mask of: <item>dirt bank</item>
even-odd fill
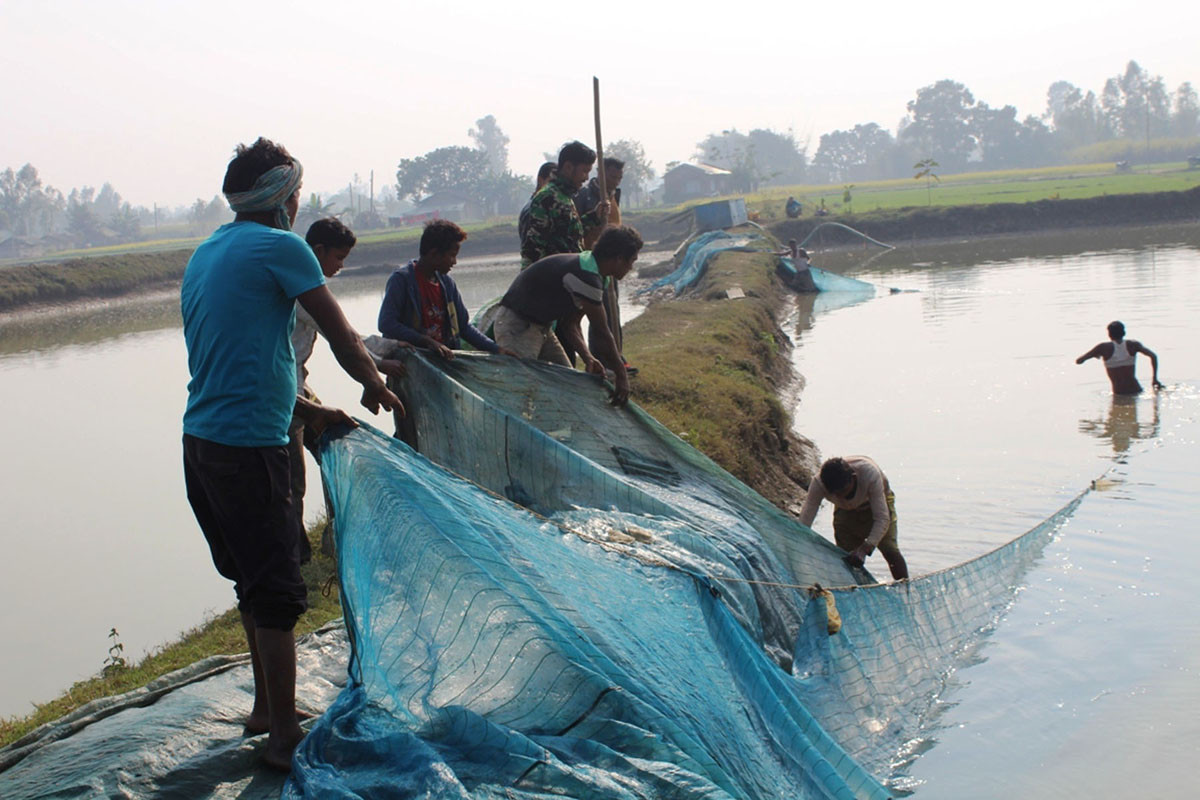
[[[1092,228],[1108,229],[1116,227],[1200,221],[1200,187],[1186,191],[1104,196],[1081,199],[1044,200],[1026,203],[1004,203],[915,208],[824,217],[810,217],[773,223],[768,228],[781,242],[793,238],[801,241],[822,222],[840,222],[881,241],[896,245],[914,241],[965,238]]]
[[[641,315],[625,326],[625,355],[641,370],[633,380],[633,399],[658,420],[776,505],[786,508],[801,498],[818,463],[814,443],[791,432],[791,415],[778,398],[795,379],[787,352],[791,343],[777,323],[789,295],[774,273],[774,258],[764,253],[727,252],[716,257],[696,287],[683,298],[653,304]],[[727,300],[726,291],[739,287],[746,297]]]

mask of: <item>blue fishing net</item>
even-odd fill
[[[571,370],[499,357],[469,356],[435,364],[411,354],[406,385],[420,453],[365,426],[325,445],[322,469],[336,508],[342,588],[352,652],[349,684],[302,745],[285,797],[714,797],[882,798],[953,667],[1012,601],[1012,587],[1072,507],[1004,548],[959,568],[898,585],[874,585],[868,573],[848,569],[838,549],[780,512],[635,408],[612,409],[595,379]],[[831,636],[828,600],[811,587],[832,585],[842,628]]]
[[[680,265],[673,271],[657,280],[649,286],[640,290],[638,294],[650,292],[669,286],[677,294],[689,288],[697,282],[704,273],[710,260],[719,253],[727,250],[744,251],[762,250],[761,237],[756,234],[732,234],[719,230],[700,234],[688,246]],[[757,245],[750,244],[757,241]]]
[[[869,298],[876,294],[876,288],[873,284],[827,271],[810,265],[809,270],[816,288],[820,293],[841,293]],[[780,256],[778,261],[776,269],[786,284],[793,285],[797,271],[794,261],[790,257]]]

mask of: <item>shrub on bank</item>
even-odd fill
[[[118,296],[168,282],[180,280],[191,252],[190,248],[146,253],[131,253],[75,259],[60,263],[16,265],[0,269],[0,312],[33,303],[54,303],[85,298]]]

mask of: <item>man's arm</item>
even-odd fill
[[[1152,386],[1156,389],[1164,388],[1157,378],[1158,366],[1158,360],[1155,353],[1137,341],[1132,341],[1129,343],[1133,346],[1135,353],[1139,352],[1145,355],[1150,359],[1152,366]]]
[[[494,341],[471,324],[469,313],[455,284],[451,283],[451,279],[447,279],[447,284],[453,294],[452,299],[458,322],[458,326],[461,336],[476,349],[491,353],[499,353],[499,347]]]
[[[890,525],[890,511],[888,507],[882,474],[878,473],[867,482],[868,495],[873,518],[872,527],[862,546],[875,548],[884,537]]]
[[[597,342],[600,346],[600,352],[596,354],[615,374],[615,391],[612,399],[613,405],[623,405],[627,402],[630,391],[627,372],[611,331],[608,327],[607,318],[602,304],[585,301],[581,301],[583,313],[587,315],[591,329],[595,333]],[[593,355],[585,348],[575,347],[580,354]],[[575,331],[579,335],[581,345],[583,337],[576,320]]]
[[[810,483],[800,515],[800,522],[807,527],[811,527],[821,504],[826,497],[824,488],[819,479],[815,475]]]
[[[608,222],[610,202],[606,199],[595,206],[592,210],[585,214],[579,215],[585,230],[591,230],[604,227]]]
[[[1103,356],[1105,347],[1107,343],[1102,343],[1097,345],[1083,355],[1076,359],[1075,363],[1078,365],[1083,363],[1092,358],[1099,358]]]
[[[342,369],[364,388],[361,404],[373,413],[378,413],[379,409],[404,411],[400,401],[385,385],[361,339],[349,324],[336,300],[326,285],[322,285],[298,296],[297,301],[313,318],[324,335]]]
[[[422,334],[404,322],[403,308],[407,291],[406,283],[401,273],[395,273],[388,281],[378,318],[378,326],[381,334],[386,338],[406,342],[413,345],[423,346]]]
[[[358,427],[358,423],[341,409],[323,406],[313,402],[301,395],[297,395],[292,414],[304,421],[305,426],[312,429],[316,436],[320,436],[328,426],[338,424],[344,424],[354,428]]]

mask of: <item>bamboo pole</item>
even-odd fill
[[[601,193],[601,201],[607,201],[608,197],[603,159],[603,151],[601,129],[600,98],[599,79],[594,76],[593,81],[594,110],[597,162],[597,178]]]

